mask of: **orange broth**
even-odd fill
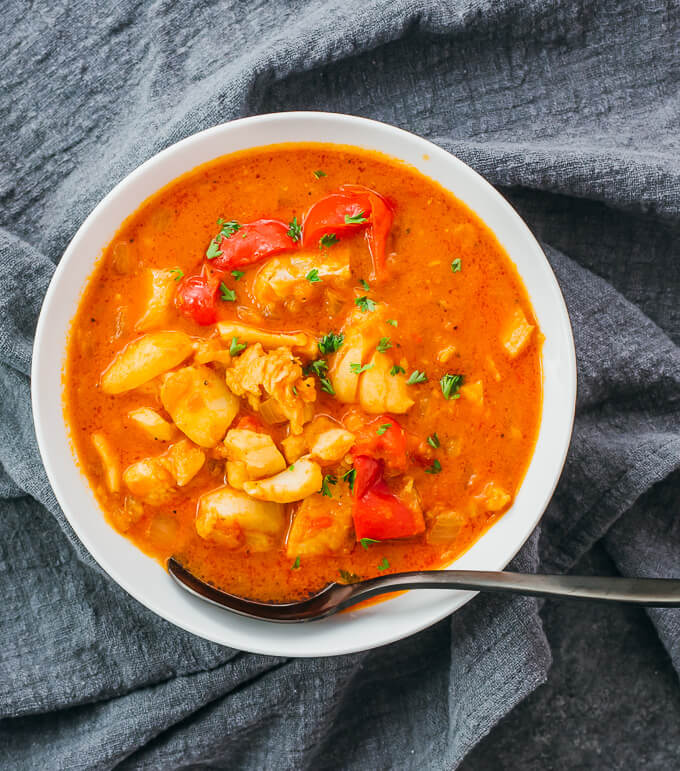
[[[354,148],[317,144],[294,144],[266,147],[219,158],[180,177],[156,193],[123,223],[91,275],[72,326],[65,369],[65,410],[77,456],[110,524],[162,564],[173,554],[197,574],[229,592],[276,602],[299,598],[349,574],[364,578],[386,573],[433,568],[446,564],[469,548],[511,504],[529,464],[538,431],[542,394],[541,337],[526,291],[512,262],[484,223],[450,193],[409,166],[379,154]],[[247,222],[263,218],[300,221],[308,205],[348,183],[362,184],[383,195],[395,213],[388,241],[387,276],[364,291],[359,281],[370,274],[370,255],[362,232],[340,240],[350,251],[352,281],[329,302],[322,289],[296,314],[266,317],[252,297],[252,281],[261,264],[245,268],[242,278],[228,282],[238,300],[220,303],[219,316],[275,331],[306,329],[317,337],[340,329],[359,295],[370,295],[394,322],[391,355],[405,364],[406,376],[414,370],[426,373],[427,381],[409,386],[415,405],[395,418],[408,434],[420,442],[423,458],[410,457],[408,473],[417,490],[427,529],[415,537],[362,545],[350,539],[341,552],[293,559],[286,552],[285,531],[275,549],[261,552],[229,548],[198,536],[195,525],[198,497],[225,484],[224,456],[207,448],[206,461],[196,476],[162,505],[139,505],[134,518],[126,507],[125,483],[112,493],[106,486],[101,459],[92,444],[92,433],[104,433],[121,468],[165,451],[169,444],[147,436],[126,417],[133,408],[149,407],[167,417],[152,386],[112,395],[101,392],[101,375],[124,346],[140,336],[134,325],[145,311],[148,268],[178,268],[187,275],[196,271],[216,230],[217,218]],[[457,533],[447,543],[428,542],[432,511],[455,510],[461,523]],[[505,345],[508,325],[519,307],[534,331],[519,353],[510,356]],[[450,372],[463,374],[465,384],[481,383],[481,392],[445,399],[439,380]],[[183,330],[196,339],[213,335],[213,326],[200,326],[173,308],[163,329]],[[317,388],[316,412],[342,422],[349,406]],[[491,484],[509,494],[501,506],[487,493]],[[325,500],[332,517],[334,491],[347,484],[340,477]],[[286,426],[266,427],[278,444],[287,433]],[[288,502],[285,515],[290,522],[300,504]],[[243,399],[240,415],[254,414]],[[426,443],[436,433],[437,448]],[[431,474],[435,458],[442,470]],[[459,259],[460,270],[452,270],[452,260]],[[452,346],[444,362],[441,353]]]

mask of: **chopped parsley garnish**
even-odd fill
[[[362,211],[354,215],[346,214],[344,220],[346,224],[362,224],[368,221],[366,215],[365,217],[366,211]]]
[[[393,347],[392,343],[389,337],[382,337],[379,342],[377,346],[377,351],[382,353],[389,349],[389,348]]]
[[[217,239],[213,239],[210,244],[206,252],[206,258],[210,260],[214,259],[222,255],[222,251],[219,249],[219,245]]]
[[[376,543],[380,543],[380,540],[369,538],[362,538],[361,537],[360,542],[361,545],[364,550],[368,550],[369,545],[372,544]]]
[[[388,562],[387,558],[384,557],[381,562],[378,566],[378,570],[385,570],[389,568],[390,566],[389,562]]]
[[[453,273],[456,273],[461,271],[462,267],[462,263],[461,258],[457,258],[452,261],[451,265],[451,269]]]
[[[292,463],[288,468],[289,471],[294,471],[295,467],[294,463],[293,465]]]
[[[324,234],[320,239],[319,244],[319,248],[328,247],[333,245],[339,241],[339,239],[335,233]]]
[[[229,238],[230,237],[239,230],[243,227],[235,220],[225,222],[224,220],[218,219],[218,223],[221,227],[220,235],[225,238]],[[244,237],[247,234],[243,233]]]
[[[376,307],[376,302],[366,296],[356,297],[354,303],[364,312],[373,312]]]
[[[427,443],[432,447],[436,449],[440,447],[440,441],[436,432],[427,437]]]
[[[245,275],[244,271],[238,270],[236,269],[231,271],[231,274],[233,278],[237,281]]]
[[[407,381],[407,385],[412,385],[427,382],[427,377],[425,373],[417,370],[414,370],[409,377]]]
[[[316,179],[319,179],[327,176],[325,172],[321,170],[316,170],[312,173]]]
[[[342,479],[348,483],[349,488],[350,492],[353,492],[355,479],[356,479],[356,468],[351,468],[343,474]]]
[[[390,371],[390,375],[395,376],[398,374],[403,373],[405,374],[405,369],[402,367],[398,365],[394,365],[391,369]]]
[[[342,345],[344,340],[344,336],[341,332],[337,334],[331,331],[323,336],[318,343],[318,348],[321,354],[325,355],[336,352]]]
[[[318,359],[308,364],[303,370],[304,375],[308,375],[312,373],[319,377],[324,376],[327,370],[328,366],[327,362],[323,359]]]
[[[293,395],[297,396],[298,394],[298,392],[296,386],[292,386],[292,391]]]
[[[221,281],[220,286],[221,300],[229,302],[234,302],[236,299],[236,295],[235,291],[228,288],[225,283]]]
[[[234,336],[232,338],[229,350],[230,355],[233,357],[239,356],[242,352],[247,346],[247,344],[238,343],[238,337]]]
[[[350,367],[351,371],[355,374],[360,374],[371,369],[375,366],[373,363],[363,365],[363,366],[359,363],[350,363]]]
[[[392,427],[392,423],[388,423],[384,424],[381,424],[377,430],[377,435],[380,436],[384,435],[387,431],[388,429]]]
[[[440,380],[440,384],[443,395],[447,399],[456,399],[460,398],[459,390],[463,382],[463,376],[459,374],[445,374]]]
[[[292,241],[296,242],[300,240],[301,236],[301,227],[297,220],[296,215],[289,224],[289,228],[287,234],[291,239]]]
[[[307,376],[313,373],[318,377],[322,390],[331,395],[335,395],[335,392],[331,382],[327,376],[328,363],[323,359],[318,359],[303,368],[303,373]]]
[[[359,282],[364,289],[364,290],[369,291],[370,291],[370,286],[366,280],[362,278]]]
[[[185,274],[182,270],[178,268],[175,268],[170,270],[171,275],[172,274],[176,274],[174,277],[174,281],[178,281],[182,278],[183,278]]]
[[[323,391],[333,396],[335,395],[335,391],[331,382],[328,377],[320,377],[319,379],[322,391]]]
[[[435,459],[432,464],[429,468],[425,469],[425,473],[432,474],[439,474],[442,469],[441,465],[439,460]]]
[[[361,580],[359,576],[352,572],[343,569],[339,569],[339,574],[345,583],[353,583],[357,582]]]
[[[394,319],[389,319],[385,322],[387,323],[394,327],[396,327],[398,326],[398,322]]]
[[[300,568],[300,555],[297,555],[297,556],[292,566],[291,565],[291,570],[296,570]]]
[[[318,269],[314,268],[307,273],[305,277],[308,282],[313,283],[322,281],[318,274]]]
[[[333,485],[337,484],[337,477],[330,475],[325,475],[323,478],[321,490],[320,491],[323,496],[332,497],[332,493],[330,489],[329,485]]]

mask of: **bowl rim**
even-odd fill
[[[129,594],[158,615],[185,630],[216,643],[260,654],[296,657],[342,655],[381,646],[419,632],[459,609],[478,593],[469,591],[449,592],[446,597],[412,606],[424,609],[412,623],[380,610],[398,605],[404,596],[358,611],[348,612],[311,624],[283,626],[230,615],[226,623],[213,622],[202,609],[190,612],[185,600],[207,605],[181,591],[163,570],[169,585],[170,605],[150,597],[150,588],[131,578],[93,539],[70,502],[71,495],[56,468],[56,442],[49,434],[46,374],[55,368],[49,361],[51,322],[57,308],[64,279],[87,238],[92,235],[104,214],[129,188],[177,158],[219,137],[245,129],[256,130],[269,125],[287,130],[299,122],[317,122],[320,126],[383,135],[398,144],[423,154],[424,159],[449,165],[493,204],[500,217],[505,217],[537,261],[535,268],[540,272],[559,324],[561,383],[564,394],[556,447],[552,451],[550,480],[544,484],[540,500],[530,505],[533,513],[520,516],[522,534],[510,541],[511,545],[500,558],[486,560],[475,569],[502,570],[514,557],[539,523],[559,480],[570,444],[576,403],[576,361],[572,329],[566,305],[554,273],[540,245],[515,209],[488,181],[453,154],[422,137],[389,124],[357,116],[317,111],[297,111],[258,115],[226,122],[186,137],[155,154],[119,181],[88,215],[67,246],[51,280],[42,305],[36,329],[31,370],[31,388],[34,425],[40,453],[50,483],[65,516],[77,537],[104,571]],[[469,568],[469,556],[488,535],[500,527],[514,509],[534,462],[545,419],[545,393],[546,375],[544,362],[544,398],[537,442],[528,469],[513,505],[470,549],[449,566]],[[434,176],[416,165],[417,170],[433,179],[475,212],[510,253],[484,215]],[[275,140],[226,150],[210,157],[214,159],[245,149],[280,144]],[[170,176],[170,181],[211,159],[205,158]],[[94,499],[84,474],[78,470],[74,447],[70,459]],[[314,629],[324,624],[332,625],[329,634],[315,635]],[[351,142],[346,145],[381,152],[377,147]],[[305,630],[301,635],[282,634],[283,628]],[[334,146],[343,142],[300,139],[300,143],[323,142]],[[119,220],[118,226],[139,207],[139,202]],[[380,629],[381,617],[388,615],[388,629]],[[142,201],[165,186],[168,181],[158,184]],[[381,151],[389,157],[406,160],[391,151]],[[106,523],[113,537],[125,538]],[[100,255],[90,259],[89,275]],[[529,298],[535,311],[536,300],[527,287]],[[59,402],[63,399],[63,383],[60,376]],[[162,569],[152,558],[137,550],[139,554]],[[371,623],[362,624],[357,620],[360,614]],[[68,433],[62,409],[59,419]],[[525,287],[528,278],[517,268]],[[64,353],[68,335],[61,338]],[[319,635],[320,644],[308,643]],[[103,240],[104,246],[111,240],[113,233]],[[104,519],[99,505],[96,512]]]

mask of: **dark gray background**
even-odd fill
[[[154,153],[193,132],[238,117],[286,109],[322,109],[366,115],[407,128],[454,152],[487,177],[517,207],[544,245],[565,296],[573,324],[579,369],[579,393],[574,436],[563,478],[540,526],[512,564],[515,569],[546,572],[570,570],[680,576],[680,477],[680,248],[680,7],[675,1],[357,0],[244,3],[206,0],[100,3],[89,0],[27,3],[9,0],[2,5],[0,87],[0,578],[0,767],[27,769],[115,768],[381,769],[516,768],[677,768],[680,640],[680,612],[536,603],[532,599],[480,596],[448,620],[392,646],[353,656],[306,661],[254,656],[207,643],[166,624],[130,599],[93,565],[57,506],[37,454],[28,394],[31,350],[36,317],[55,264],[86,215],[117,182]]]

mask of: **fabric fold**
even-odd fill
[[[551,658],[536,600],[480,595],[451,617],[407,640],[353,656],[291,661],[231,651],[183,632],[143,608],[106,577],[78,541],[56,503],[38,455],[30,405],[30,361],[35,322],[54,266],[85,217],[116,182],[157,151],[201,129],[253,113],[293,109],[319,109],[363,115],[404,127],[452,150],[504,190],[542,240],[563,290],[574,327],[579,370],[579,397],[574,435],[564,474],[540,526],[512,564],[512,570],[565,571],[600,540],[624,575],[679,575],[680,533],[674,511],[680,485],[680,315],[677,311],[680,212],[679,61],[680,11],[666,3],[464,2],[453,4],[426,0],[272,3],[251,8],[228,2],[121,2],[107,14],[87,0],[66,5],[8,3],[1,35],[6,108],[0,116],[5,144],[0,170],[0,673],[0,766],[19,769],[232,767],[236,768],[439,769],[455,767],[504,715],[549,677]],[[648,613],[678,672],[680,668],[678,610],[655,610]]]

